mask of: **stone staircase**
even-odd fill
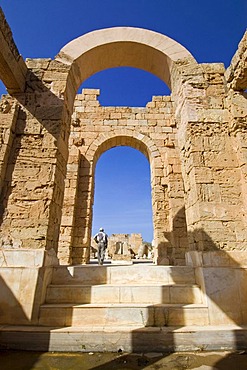
[[[94,265],[76,266],[59,266],[54,268],[52,282],[48,287],[45,302],[40,309],[39,325],[53,327],[86,327],[90,328],[109,327],[150,327],[208,325],[208,310],[203,300],[203,295],[200,288],[195,282],[194,269],[188,266],[157,266],[150,264],[136,264],[127,266],[115,265],[98,266]]]

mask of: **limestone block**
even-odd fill
[[[25,62],[26,62],[28,68],[31,69],[41,69],[46,70],[48,67],[51,61],[51,59],[49,58],[37,58],[33,59],[29,58],[26,58]]]
[[[43,81],[51,82],[52,81],[66,81],[67,79],[67,71],[65,72],[53,71],[47,70],[49,71],[45,71],[43,75]]]
[[[213,182],[212,172],[211,168],[205,167],[199,167],[195,168],[195,166],[191,171],[191,176],[195,176],[194,177],[196,184],[204,183],[208,183],[209,184]]]
[[[193,305],[189,306],[185,305],[181,307],[172,307],[168,308],[162,307],[155,307],[155,321],[154,319],[155,325],[153,326],[161,326],[184,325],[208,325],[209,323],[207,312],[207,308],[194,306]]]
[[[210,267],[208,268],[204,268],[203,271],[205,286],[205,292],[207,296],[208,303],[209,309],[210,323],[211,325],[220,324],[224,324],[233,323],[242,324],[242,317],[240,309],[241,305],[238,287],[238,271],[235,269],[229,269],[218,267],[216,268]]]
[[[87,95],[94,95],[99,96],[100,94],[100,89],[84,89],[86,88],[82,89],[82,93],[84,96]]]
[[[201,252],[187,252],[188,261],[190,260],[193,266],[216,267],[218,266],[223,267],[242,267],[246,268],[247,264],[247,251],[240,251],[234,250],[236,251],[223,251]]]
[[[193,302],[194,303],[202,303],[202,295],[201,290],[197,287],[196,286],[192,287],[175,285],[174,287],[170,287],[170,303],[181,303],[188,304]]]
[[[37,324],[39,305],[44,302],[44,294],[46,287],[50,282],[51,278],[51,268],[32,268],[29,266],[28,268],[22,267],[1,267],[0,296],[1,303],[0,320],[1,324],[19,325],[22,324],[24,325]]]
[[[42,266],[44,262],[44,256],[45,254],[43,250],[39,250],[21,249],[17,250],[13,249],[7,250],[9,249],[5,249],[0,251],[1,259],[0,257],[1,263],[1,267],[15,267]]]
[[[245,32],[242,39],[239,44],[238,49],[232,59],[230,67],[227,70],[225,74],[226,79],[230,87],[236,90],[242,90],[246,89],[247,83],[247,70],[246,66],[247,54],[246,46],[247,32]]]
[[[231,113],[234,119],[242,119],[242,120],[247,117],[246,97],[244,94],[238,93],[235,92],[232,96],[231,100],[230,104],[231,102],[230,110],[231,108]]]

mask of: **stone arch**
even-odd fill
[[[1,46],[0,55],[0,78],[4,84],[10,94],[19,93],[24,91],[25,87],[27,71],[27,67],[14,42],[11,30],[6,20],[3,12],[0,7],[0,42]]]
[[[57,223],[54,223],[54,217],[50,216],[44,238],[40,239],[47,249],[53,248],[57,251],[58,231],[61,219],[67,158],[69,154],[68,146],[69,138],[69,127],[73,111],[75,97],[77,89],[84,80],[94,73],[107,68],[122,66],[130,66],[145,70],[161,78],[173,90],[173,100],[170,105],[175,105],[175,116],[171,131],[182,116],[184,126],[188,125],[186,119],[197,119],[197,108],[190,102],[190,91],[187,82],[191,80],[191,85],[198,83],[201,92],[202,81],[198,79],[194,80],[195,69],[199,73],[201,69],[191,54],[182,46],[175,41],[165,36],[155,32],[138,28],[124,27],[117,27],[92,32],[77,39],[65,46],[54,60],[31,60],[27,61],[29,72],[28,83],[32,89],[31,94],[35,95],[34,104],[29,104],[24,94],[18,97],[26,113],[27,127],[32,127],[32,115],[40,122],[47,126],[45,141],[52,152],[54,167],[50,172],[54,171],[55,186],[53,180],[49,185],[53,193],[49,202],[50,215],[56,214]],[[148,154],[152,163],[158,159],[155,148]],[[33,79],[32,70],[40,72],[41,79]],[[85,162],[88,158],[82,158],[82,153],[78,152],[78,161]],[[186,126],[181,132],[180,139],[184,141]],[[180,89],[186,79],[186,84],[183,95]],[[36,94],[37,89],[41,88],[42,94]],[[137,135],[142,135],[142,126],[139,130]],[[147,122],[148,130],[152,124]],[[33,231],[32,240],[36,240]],[[31,114],[28,114],[31,106]],[[68,235],[62,235],[66,239]],[[83,132],[80,139],[83,139]],[[134,132],[130,132],[131,137]],[[29,144],[31,149],[33,144]],[[90,168],[90,163],[86,165]],[[90,173],[86,173],[89,178]],[[58,201],[54,201],[57,196]],[[178,145],[182,147],[183,143]],[[152,146],[148,144],[148,148]]]
[[[77,38],[73,40],[63,47],[55,58],[57,61],[70,66],[65,93],[66,98],[72,103],[71,95],[74,96],[81,83],[92,75],[102,70],[115,67],[126,66],[138,68],[152,73],[166,83],[169,88],[172,88],[172,80],[171,75],[175,73],[177,61],[183,64],[190,62],[194,64],[198,64],[188,50],[176,41],[164,35],[146,29],[130,27],[113,27],[94,31]]]
[[[65,262],[76,264],[83,262],[88,261],[92,226],[92,211],[94,200],[94,183],[95,167],[100,156],[106,151],[118,146],[128,146],[138,150],[144,154],[150,163],[151,183],[152,190],[151,197],[152,201],[153,219],[154,240],[157,247],[163,242],[164,236],[163,230],[168,219],[166,212],[163,210],[168,210],[167,200],[165,196],[161,198],[157,193],[161,191],[161,184],[160,171],[164,172],[164,160],[159,150],[153,140],[147,136],[136,131],[126,129],[122,129],[107,133],[99,134],[96,140],[82,153],[79,147],[77,166],[74,173],[77,173],[77,188],[74,197],[75,201],[74,206],[74,214],[71,218],[70,232],[71,238],[65,249],[64,243],[60,243],[59,252],[60,256],[65,254],[68,256]],[[157,203],[157,197],[159,197],[161,205],[159,209],[154,208]],[[84,220],[84,229],[81,228],[80,220]],[[62,220],[61,230],[65,227]],[[65,215],[66,223],[69,218]],[[65,197],[65,203],[67,203],[66,196]],[[67,247],[67,252],[64,251]]]
[[[115,67],[126,66],[138,68],[144,70],[153,74],[166,83],[168,87],[177,92],[181,79],[181,70],[190,70],[196,68],[198,65],[194,58],[186,48],[168,37],[153,31],[138,28],[128,27],[115,27],[91,32],[76,39],[64,46],[54,60],[63,68],[66,66],[66,71],[63,78],[63,83],[58,82],[53,85],[53,91],[58,95],[64,97],[67,118],[73,111],[74,99],[78,89],[82,82],[92,75],[102,70]],[[151,174],[153,182],[153,164],[157,159],[157,151],[154,150],[150,153],[145,153],[149,158],[151,165]],[[159,184],[160,192],[160,197],[164,199],[166,191],[163,185]],[[86,166],[92,170],[91,163],[86,157],[82,162],[87,162]],[[160,220],[167,218],[164,209],[162,205],[163,215],[159,212],[160,216]],[[160,250],[164,249],[164,242],[157,242]],[[88,151],[95,150],[94,146],[98,145],[95,141]],[[90,224],[90,215],[87,214],[86,219]],[[164,233],[160,227],[159,231],[164,237]],[[133,138],[133,131],[129,136]],[[66,125],[70,122],[66,119]],[[118,141],[122,137],[121,132]],[[92,174],[88,173],[88,179]],[[140,132],[136,135],[143,135]],[[152,144],[146,147],[152,147]]]
[[[142,152],[146,156],[149,161],[151,161],[151,158],[160,157],[160,153],[154,142],[148,136],[132,130],[125,129],[123,130],[115,130],[114,132],[108,133],[100,134],[96,141],[93,142],[89,147],[86,152],[86,156],[95,162],[96,159],[96,162],[102,153],[116,146],[130,146]]]
[[[164,214],[160,212],[155,212],[155,203],[157,188],[156,184],[158,183],[157,179],[158,175],[158,165],[160,170],[161,163],[162,165],[162,172],[164,169],[164,161],[162,160],[160,152],[153,141],[147,136],[139,133],[128,130],[124,130],[124,132],[115,132],[111,134],[107,135],[100,135],[97,144],[97,149],[93,151],[91,147],[95,147],[95,143],[90,146],[87,152],[91,154],[94,152],[93,158],[87,157],[93,165],[93,177],[94,179],[95,167],[98,160],[103,153],[115,147],[122,146],[128,146],[141,152],[148,159],[150,167],[150,179],[152,187],[151,195],[152,203],[153,222],[154,238],[155,244],[158,245],[160,241],[160,236],[158,230],[157,225],[161,223],[162,221],[165,222]],[[94,194],[91,195],[92,203],[94,198]],[[164,205],[161,209],[169,208]],[[163,202],[167,201],[164,197]]]

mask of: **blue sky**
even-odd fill
[[[116,26],[127,26],[147,28],[164,34],[179,42],[188,49],[199,62],[222,62],[228,67],[247,25],[247,0],[242,0],[0,0],[0,5],[4,11],[13,33],[14,39],[23,58],[41,58],[46,57],[53,58],[63,46],[73,39],[93,30]],[[101,156],[96,167],[96,182],[94,216],[94,232],[102,225],[108,233],[123,233],[140,232],[146,241],[152,241],[152,233],[149,164],[145,157],[133,148],[120,147],[108,151]],[[162,81],[146,72],[129,68],[119,68],[100,72],[83,83],[84,87],[101,88],[101,93],[99,98],[101,105],[145,106],[147,102],[151,100],[152,95],[168,95],[169,91]],[[0,94],[5,93],[4,85],[0,83]]]

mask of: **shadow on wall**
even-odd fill
[[[192,232],[188,232],[187,227],[186,216],[185,211],[185,207],[182,207],[177,213],[174,218],[172,224],[172,232],[163,232],[167,242],[163,243],[158,246],[159,252],[159,258],[162,265],[162,259],[167,257],[170,265],[178,265],[182,266],[185,265],[185,256],[186,252],[193,251],[202,251],[206,252],[211,251],[223,251],[214,242],[208,234],[201,228],[197,228]]]
[[[52,248],[57,251],[60,221],[64,190],[64,180],[66,172],[67,156],[66,148],[68,140],[70,117],[63,119],[65,109],[63,100],[54,95],[33,72],[29,69],[27,80],[26,92],[12,95],[20,105],[12,143],[7,160],[7,165],[4,184],[0,197],[1,201],[0,222],[3,235],[8,232],[6,225],[10,216],[8,206],[18,199],[17,209],[14,213],[26,214],[30,213],[28,224],[31,236],[28,240],[29,248]],[[18,218],[18,225],[13,232],[21,234],[22,222],[26,225],[23,216]],[[49,227],[43,228],[32,223],[32,217],[40,219],[40,224]],[[43,211],[38,214],[33,210],[40,201],[40,207]],[[54,166],[54,159],[58,162]]]
[[[23,332],[17,330],[14,334],[14,346],[11,338],[12,336],[11,332],[8,332],[8,323],[11,323],[13,319],[13,311],[16,318],[20,325],[27,325],[28,321],[29,321],[27,316],[17,298],[13,292],[8,286],[7,281],[11,281],[12,272],[10,268],[5,274],[5,280],[0,276],[0,322],[5,324],[1,324],[0,339],[0,355],[2,359],[1,350],[17,349],[22,348],[28,349],[29,345],[28,343],[25,344],[26,337]],[[29,359],[26,369],[32,369],[35,364],[40,357],[40,353],[36,352]],[[49,348],[50,334],[48,331],[47,334],[43,333],[43,342],[47,349]],[[9,361],[9,368],[20,368],[21,362],[16,362],[11,358]],[[32,334],[34,342],[38,333],[33,332]],[[25,286],[22,286],[23,292],[25,295]],[[19,284],[16,284],[16,289],[19,290]],[[0,272],[2,276],[2,269],[0,266]],[[12,343],[9,347],[9,340]],[[3,367],[4,370],[8,368]],[[10,327],[13,329],[13,326]],[[3,365],[4,367],[5,361]]]
[[[169,243],[167,245],[167,255],[170,265],[185,265],[185,252],[189,251],[188,242],[188,237],[186,217],[185,211],[185,207],[182,207],[177,213],[173,219],[172,226],[172,232],[165,232],[164,234]]]
[[[27,80],[26,92],[12,95],[20,105],[16,123],[16,127],[12,127],[13,140],[8,143],[5,155],[6,169],[0,174],[4,177],[4,182],[0,197],[1,204],[0,209],[1,250],[10,249],[15,255],[15,248],[18,248],[17,254],[22,248],[39,249],[53,249],[57,252],[58,239],[64,188],[64,180],[66,172],[66,140],[68,140],[70,116],[62,121],[64,110],[64,102],[51,92],[45,85],[33,72],[29,70]],[[0,321],[2,325],[33,325],[37,324],[39,307],[43,299],[42,294],[47,284],[46,267],[9,267],[1,261],[0,274]],[[19,344],[22,348],[28,349],[22,331],[14,333],[17,349]],[[5,348],[9,334],[3,328],[0,334],[1,348]],[[50,333],[44,331],[42,340],[45,348],[49,350]],[[25,313],[23,307],[28,307],[29,313]],[[35,280],[32,279],[34,270],[36,273]],[[37,333],[33,332],[32,335],[35,340]],[[28,237],[22,235],[25,230]],[[16,245],[16,238],[20,243]]]

